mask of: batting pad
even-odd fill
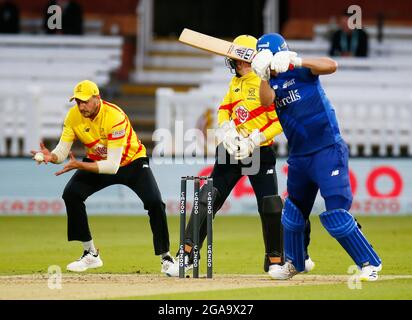
[[[338,241],[359,267],[369,264],[375,266],[381,265],[381,260],[361,231],[358,227],[354,217],[347,211],[343,209],[334,209],[336,210],[326,211],[320,215],[320,219],[323,225],[330,235]]]
[[[288,199],[286,199],[284,207],[282,214],[281,220],[283,227],[284,251],[285,255],[285,259],[291,261],[297,271],[302,272],[305,268],[305,258],[306,254],[305,250],[304,239],[305,221],[302,214],[298,208]]]

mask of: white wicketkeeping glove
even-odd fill
[[[233,155],[238,149],[238,143],[240,139],[240,136],[233,121],[226,121],[226,122],[222,124],[221,128],[224,132],[223,139],[223,145],[230,155]]]
[[[300,65],[301,67],[301,58],[297,58],[297,53],[292,51],[281,51],[276,53],[273,57],[271,61],[270,68],[278,73],[280,73],[288,71],[290,63],[296,66],[300,63],[299,67]]]
[[[262,80],[268,81],[270,78],[270,72],[269,67],[271,63],[273,56],[272,52],[268,49],[264,49],[256,54],[252,61],[252,68],[255,74],[259,76]]]
[[[248,157],[253,153],[254,149],[260,146],[260,144],[266,140],[266,138],[263,133],[262,133],[257,129],[256,129],[246,138],[241,139],[238,144],[239,147],[234,156],[235,160],[240,160],[244,159]]]

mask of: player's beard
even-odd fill
[[[94,119],[98,113],[100,108],[99,107],[99,103],[96,103],[95,109],[91,111],[85,110],[81,112],[81,113],[83,117],[88,118]]]

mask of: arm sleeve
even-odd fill
[[[269,120],[266,126],[265,126],[260,130],[264,135],[267,141],[271,140],[276,136],[283,132],[283,130],[279,121],[275,110],[274,109],[274,105],[273,105],[269,108],[273,109],[267,113]]]
[[[73,142],[66,142],[61,139],[55,149],[50,152],[54,154],[55,154],[57,158],[57,164],[62,163],[67,157],[72,146]]]
[[[120,148],[108,148],[107,155],[107,159],[105,160],[98,161],[97,164],[99,172],[99,174],[116,174],[120,166],[121,159],[123,151],[123,147],[118,147]]]

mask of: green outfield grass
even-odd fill
[[[0,217],[0,275],[13,275],[37,273],[46,273],[49,265],[60,265],[64,271],[66,264],[80,256],[83,247],[77,242],[66,242],[66,217]],[[89,273],[115,273],[158,274],[160,270],[159,258],[154,255],[148,216],[91,216],[89,220],[95,243],[101,250],[101,256],[105,264],[102,268]],[[217,216],[214,226],[214,272],[218,274],[263,274],[263,243],[259,216]],[[294,298],[299,299],[344,299],[369,299],[378,298],[383,299],[412,298],[412,281],[407,279],[401,280],[389,280],[365,284],[365,290],[349,290],[344,284],[296,287],[244,289],[192,294],[191,299],[260,299]],[[412,251],[412,215],[403,217],[357,217],[365,233],[383,259],[383,275],[412,275],[411,255]],[[312,274],[347,274],[348,266],[354,264],[336,241],[330,237],[320,223],[318,216],[312,216],[312,239],[309,252],[317,267]],[[171,250],[174,254],[178,248],[179,228],[179,218],[171,215],[168,220],[171,242]],[[180,299],[185,298],[180,294],[168,295],[146,296],[150,299]],[[204,260],[201,264],[201,272],[205,272]]]

